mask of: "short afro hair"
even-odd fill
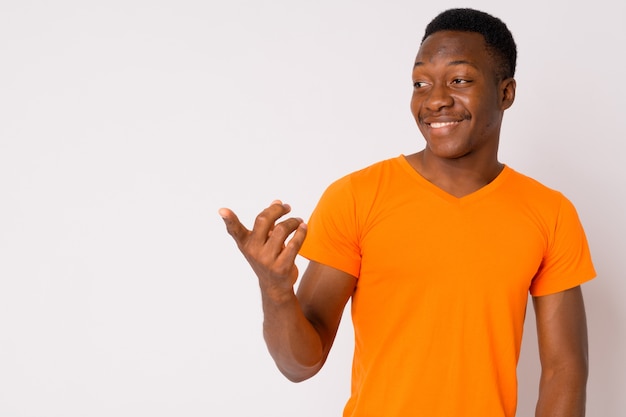
[[[481,34],[485,40],[487,48],[490,53],[497,61],[497,66],[496,75],[500,80],[513,77],[515,72],[517,55],[517,48],[514,40],[512,34],[504,22],[493,16],[484,12],[468,8],[457,8],[447,10],[442,12],[431,21],[426,27],[422,42],[433,33],[441,31],[456,31],[473,32]]]

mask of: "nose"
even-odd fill
[[[454,100],[449,91],[446,85],[442,83],[434,83],[430,88],[426,97],[425,98],[425,106],[428,110],[433,111],[438,111],[443,108],[452,106],[454,104]]]

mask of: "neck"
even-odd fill
[[[498,160],[496,155],[492,155],[488,158],[481,160],[466,157],[454,159],[449,159],[439,158],[430,154],[427,149],[407,157],[408,161],[417,172],[427,180],[439,188],[456,197],[462,197],[474,192],[488,184],[498,176],[504,167]]]

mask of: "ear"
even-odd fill
[[[516,82],[514,78],[508,78],[500,81],[501,106],[502,110],[505,110],[512,106],[515,98]]]

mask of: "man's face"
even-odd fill
[[[440,158],[455,159],[482,152],[493,155],[497,152],[499,134],[503,111],[512,104],[516,85],[512,79],[497,82],[495,61],[488,52],[482,35],[470,32],[442,31],[433,34],[424,40],[417,55],[413,73],[414,90],[411,102],[411,109],[418,126],[427,143],[427,151]]]

